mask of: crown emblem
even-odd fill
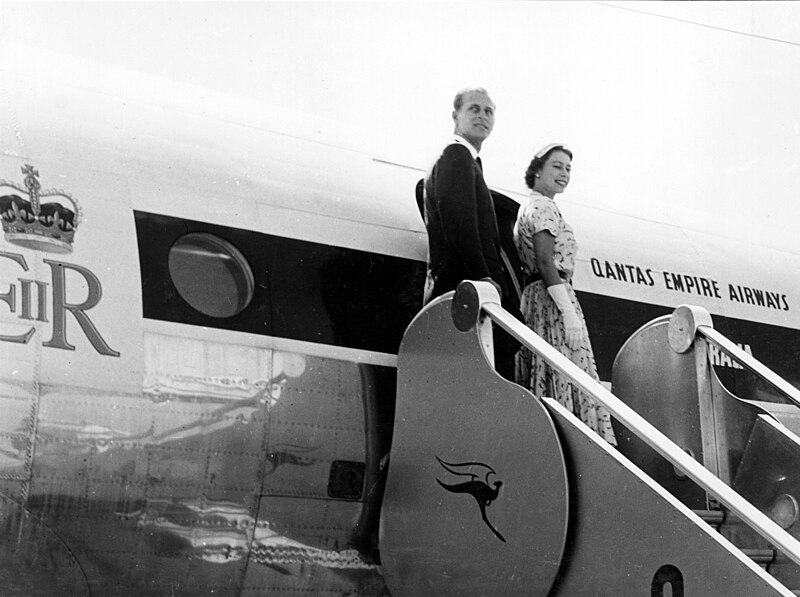
[[[0,216],[6,241],[31,249],[63,253],[71,253],[73,240],[81,215],[79,204],[68,193],[54,189],[42,190],[38,179],[39,173],[33,166],[26,164],[20,169],[24,175],[24,188],[13,182],[0,179]],[[12,189],[28,196],[27,200],[16,193],[4,194],[8,189]],[[57,197],[62,199],[42,203],[42,198]]]

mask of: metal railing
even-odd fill
[[[800,407],[800,390],[775,373],[712,327],[704,325],[697,325],[697,331],[706,338],[709,342],[725,352],[746,369],[779,391],[796,406]]]
[[[454,320],[460,291],[464,285],[471,285],[473,289],[467,289],[468,298],[463,307],[470,310],[477,306],[498,325],[529,349],[534,351],[546,360],[550,366],[571,379],[572,383],[605,407],[614,418],[725,506],[756,532],[800,566],[800,543],[782,528],[693,458],[666,436],[608,390],[578,367],[545,340],[501,307],[496,290],[487,282],[464,281],[454,297]],[[724,349],[738,348],[712,329],[704,326],[703,334]],[[778,377],[753,359],[755,363],[773,376]],[[746,359],[744,363],[753,368],[753,363],[748,363]]]

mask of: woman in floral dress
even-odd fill
[[[529,327],[592,377],[598,379],[594,357],[582,311],[571,284],[577,247],[572,228],[564,220],[554,199],[555,195],[564,191],[570,180],[572,152],[561,144],[551,144],[539,151],[530,163],[525,176],[526,184],[532,190],[529,199],[520,208],[514,230],[514,237],[519,254],[525,266],[526,282],[521,301],[521,310]],[[544,359],[523,348],[517,355],[516,368],[517,381],[539,397],[553,397],[612,445],[617,445],[608,411],[570,383],[567,377],[548,366]]]

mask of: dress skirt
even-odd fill
[[[516,355],[516,382],[527,388],[537,397],[552,397],[612,445],[617,446],[609,412],[584,392],[573,386],[565,376],[549,366],[544,359],[526,348],[522,348]],[[571,350],[566,343],[563,320],[560,311],[549,294],[543,281],[537,281],[525,286],[521,301],[521,311],[529,327],[594,379],[599,381],[594,357],[583,314],[571,284],[564,284],[584,328],[583,341],[579,349]]]

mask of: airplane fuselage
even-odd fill
[[[24,168],[34,168],[44,204],[56,202],[76,216],[70,242],[47,220],[34,232],[9,199],[2,212],[5,235],[0,244],[0,488],[5,522],[19,532],[3,541],[1,566],[15,570],[17,591],[28,594],[79,594],[84,586],[99,595],[237,595],[314,593],[379,595],[385,590],[380,568],[379,516],[394,415],[397,352],[404,330],[421,306],[427,238],[412,195],[420,171],[322,142],[261,116],[260,106],[240,102],[233,112],[196,99],[194,87],[159,90],[161,82],[130,75],[127,84],[17,71],[12,54],[2,62],[0,105],[0,196],[31,202]],[[785,273],[800,265],[800,256],[675,226],[566,203],[563,210],[578,232],[580,255],[574,280],[587,320],[602,379],[608,381],[616,352],[637,327],[685,302],[708,307],[720,329],[790,381],[800,383],[796,346],[800,345],[800,285]],[[735,364],[720,357],[718,365],[733,385],[750,383]]]

